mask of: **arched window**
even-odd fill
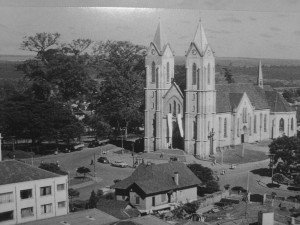
[[[222,130],[221,132],[222,126],[222,119],[223,118],[219,117],[219,136],[221,136],[221,134]]]
[[[197,125],[195,121],[193,123],[193,139],[195,139],[196,141],[197,137]]]
[[[243,108],[243,113],[242,120],[243,118],[243,123],[247,123],[247,108],[245,108],[247,107]]]
[[[280,132],[284,132],[284,120],[282,117],[279,122],[279,130]]]
[[[169,105],[169,113],[172,113],[172,106],[170,102]]]
[[[208,73],[207,74],[208,84],[210,84],[211,68],[210,64],[208,64]]]
[[[228,137],[227,136],[227,118],[224,118],[224,138]]]
[[[265,113],[264,118],[264,132],[267,132],[267,116]]]
[[[240,119],[238,119],[237,124],[237,136],[241,135],[240,134]]]
[[[292,117],[291,119],[291,129],[293,132],[294,128],[294,121]]]
[[[167,82],[170,82],[170,71],[168,70],[170,70],[169,66],[169,62],[167,62]]]
[[[192,70],[192,84],[195,85],[196,85],[197,77],[197,68],[195,63],[193,63]]]
[[[252,120],[251,116],[249,116],[249,134],[250,136],[252,131],[251,130],[252,127],[251,124]]]
[[[262,129],[263,121],[263,116],[261,112],[260,114],[260,131]]]
[[[152,77],[151,81],[154,83],[156,79],[156,67],[155,69],[156,65],[155,67],[155,62],[152,62],[152,64],[151,73]]]
[[[178,106],[178,114],[180,114],[181,108],[179,103]]]
[[[174,101],[173,105],[174,103],[173,108],[173,115],[176,115],[176,101],[174,99]]]
[[[257,133],[257,117],[255,114],[254,119],[254,133]]]

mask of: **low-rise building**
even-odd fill
[[[141,213],[149,213],[158,210],[167,209],[171,209],[179,203],[185,203],[197,200],[197,187],[202,183],[185,164],[180,162],[168,162],[170,163],[154,164],[140,164],[130,177],[118,182],[114,185],[116,197],[117,200],[125,200],[129,201],[131,205],[135,206]]]
[[[0,225],[17,224],[67,214],[68,212],[68,179],[67,175],[60,175],[14,160],[0,161]]]

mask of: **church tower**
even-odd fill
[[[172,81],[174,77],[174,55],[172,50],[168,42],[167,42],[160,22],[159,22],[153,41],[151,42],[147,52],[145,60],[146,72],[145,104],[145,125],[144,150],[148,152],[158,150],[164,148],[162,145],[163,133],[163,122],[164,108],[163,97],[168,90],[170,89]]]
[[[262,70],[261,61],[260,59],[259,66],[259,71],[257,81],[257,85],[261,88],[263,88],[263,75]]]
[[[184,140],[185,144],[184,148],[187,153],[197,155],[201,157],[206,157],[209,155],[214,153],[216,148],[213,137],[215,129],[216,103],[215,78],[215,61],[214,54],[208,43],[201,21],[199,21],[196,32],[192,41],[186,54],[186,79],[185,102],[185,135]]]

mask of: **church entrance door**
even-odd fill
[[[244,134],[241,134],[241,143],[244,143]]]
[[[180,132],[178,124],[176,121],[173,121],[173,126],[172,143],[172,148],[175,149],[182,149],[183,151],[184,147],[184,141],[180,134]]]

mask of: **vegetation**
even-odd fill
[[[234,83],[233,75],[231,71],[230,67],[224,67],[223,70],[224,75],[225,79],[228,83]]]
[[[98,199],[94,190],[91,192],[91,193],[88,203],[89,208],[96,208],[98,200]]]
[[[80,192],[72,188],[69,188],[68,191],[68,195],[70,200],[70,204],[71,204],[73,199],[79,197],[80,193]]]
[[[58,164],[54,163],[41,163],[39,166],[39,168],[52,172],[58,174],[62,175],[66,175],[69,174],[65,171],[61,170],[61,169]]]
[[[86,174],[91,172],[89,168],[85,167],[81,167],[77,168],[76,172],[80,174],[83,174],[85,178],[86,176]]]

